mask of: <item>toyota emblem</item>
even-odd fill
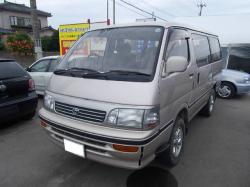
[[[73,108],[72,113],[74,114],[72,115],[77,115],[79,112],[79,108]]]

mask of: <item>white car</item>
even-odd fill
[[[43,95],[49,80],[51,76],[56,69],[58,65],[61,58],[60,56],[50,56],[39,59],[30,66],[26,69],[28,71],[35,83],[35,86],[37,94],[42,95]]]

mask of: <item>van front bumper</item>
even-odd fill
[[[45,128],[49,135],[56,144],[64,147],[64,139],[65,139],[84,145],[85,154],[85,158],[109,165],[130,169],[139,169],[144,167],[150,163],[155,158],[157,149],[165,140],[167,142],[170,136],[170,128],[172,127],[172,123],[170,123],[165,127],[160,130],[156,133],[146,139],[135,140],[133,139],[120,139],[110,136],[104,136],[100,134],[94,134],[89,132],[85,132],[81,130],[72,128],[48,119],[42,115],[41,111],[39,115],[43,123],[43,127]],[[129,152],[122,152],[115,149],[113,147],[114,144],[129,146],[134,146],[139,148],[139,150],[133,153]]]

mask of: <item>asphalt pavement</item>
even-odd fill
[[[242,96],[231,100],[224,100],[218,99],[216,102],[216,107],[212,117],[208,118],[199,116],[195,117],[190,124],[188,133],[185,140],[185,147],[183,157],[180,163],[174,168],[167,168],[157,161],[153,162],[150,166],[142,170],[136,171],[127,170],[113,167],[83,159],[66,152],[51,141],[45,132],[39,125],[39,119],[37,115],[31,121],[21,121],[13,123],[0,127],[0,186],[6,187],[25,186],[73,186],[96,187],[122,187],[145,186],[174,187],[178,186],[182,187],[211,187],[215,186],[222,187],[250,187],[250,96]],[[42,99],[39,99],[39,107],[41,107]]]

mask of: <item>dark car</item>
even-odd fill
[[[38,99],[35,89],[34,81],[33,81],[28,73],[18,64],[13,60],[4,59],[0,59],[0,124],[1,124],[7,121],[13,120],[20,117],[28,119],[32,118],[35,115]]]

